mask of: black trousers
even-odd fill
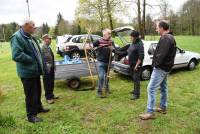
[[[24,88],[25,97],[26,109],[27,113],[27,117],[34,116],[36,116],[38,112],[42,107],[41,98],[41,87],[40,76],[39,76],[35,78],[21,78],[22,83]]]
[[[133,90],[133,94],[138,97],[140,96],[140,81],[141,67],[136,70],[134,70],[134,67],[131,67],[131,72],[134,85]]]
[[[47,100],[55,98],[54,97],[53,91],[54,89],[54,82],[55,76],[54,69],[51,69],[50,73],[47,74],[43,76],[43,81],[45,93],[45,96]]]

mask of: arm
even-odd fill
[[[24,48],[21,46],[20,42],[15,35],[11,40],[11,44],[12,58],[14,61],[27,64],[32,63],[32,57],[28,55],[24,52]]]
[[[137,69],[142,62],[144,58],[144,48],[142,44],[140,44],[138,48],[139,57],[137,61],[136,66],[134,68],[136,71]]]

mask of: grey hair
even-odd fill
[[[23,20],[21,26],[25,26],[27,24],[35,24],[34,21],[29,18],[27,18]]]
[[[102,31],[103,35],[108,32],[111,32],[111,30],[107,28]]]

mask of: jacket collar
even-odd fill
[[[27,38],[31,38],[31,35],[30,34],[25,32],[22,27],[21,29],[20,27],[20,32],[23,37]]]

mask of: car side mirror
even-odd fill
[[[180,50],[180,53],[183,53],[181,54],[185,53],[185,50]]]

